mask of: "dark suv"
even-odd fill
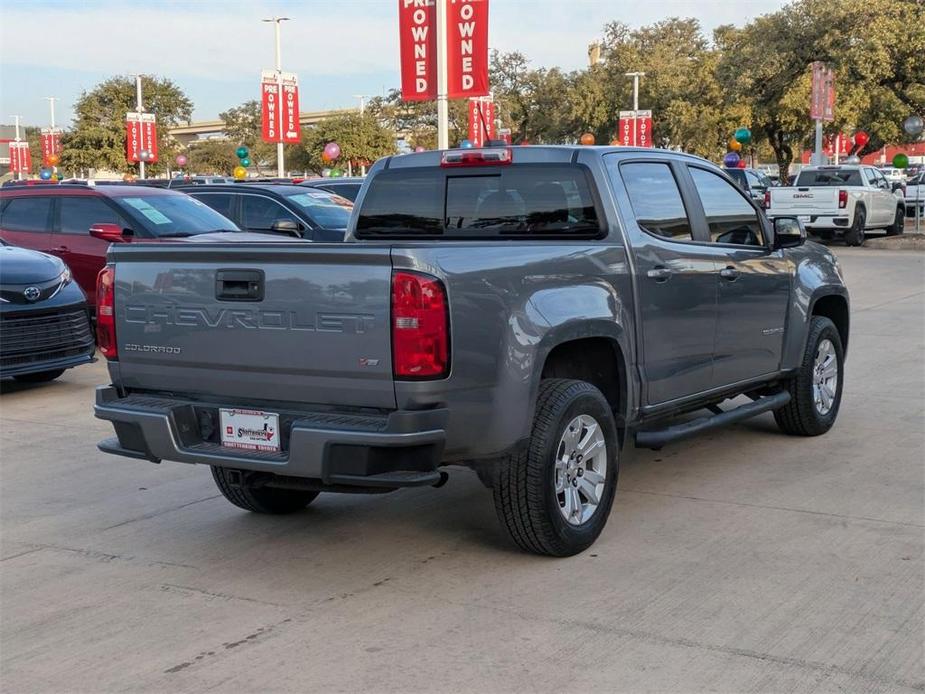
[[[209,206],[235,222],[245,231],[292,236],[318,242],[337,242],[343,240],[352,209],[352,202],[342,197],[319,189],[310,189],[290,184],[239,184],[226,185],[187,185],[175,187]]]
[[[755,169],[747,168],[743,169],[735,168],[724,169],[725,173],[747,193],[757,205],[763,209],[767,208],[766,199],[766,193],[773,186],[773,182],[765,173]]]
[[[96,276],[104,265],[110,243],[128,241],[185,237],[215,231],[239,231],[234,223],[203,204],[182,193],[147,186],[111,185],[97,187],[84,185],[48,185],[4,188],[0,193],[0,238],[16,246],[44,252],[60,257],[72,271],[75,279],[87,295],[89,305],[95,305]]]

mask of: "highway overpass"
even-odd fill
[[[213,120],[192,122],[169,129],[169,134],[177,140],[181,145],[186,146],[197,139],[210,138],[225,138],[224,130],[225,124],[220,118]],[[300,113],[300,122],[302,126],[312,126],[325,119],[333,116],[347,113],[356,112],[357,108],[344,108]]]

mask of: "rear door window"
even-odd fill
[[[358,217],[357,236],[422,235],[461,238],[496,238],[512,236],[541,237],[593,237],[601,234],[601,225],[585,168],[572,165],[524,165],[493,169],[486,167],[470,174],[429,170],[425,173],[400,171],[384,172],[373,179]]]
[[[130,226],[124,218],[98,197],[82,196],[60,196],[59,200],[60,212],[60,233],[88,235],[90,226],[99,223],[109,223],[116,224],[123,228]]]
[[[48,233],[52,231],[51,226],[51,216],[52,198],[44,196],[23,196],[25,197],[12,198],[0,207],[0,228],[10,231],[28,231]]]
[[[197,192],[190,194],[196,199],[201,201],[220,214],[230,219],[235,219],[235,202],[237,196],[231,193],[212,193],[195,191]]]
[[[697,167],[689,167],[694,184],[701,201],[710,233],[711,241],[715,243],[754,246],[764,246],[764,238],[761,224],[756,211],[734,186],[717,174]]]
[[[258,195],[243,195],[243,212],[244,226],[248,229],[271,230],[276,221],[292,221],[298,224],[300,220],[295,215],[273,199]]]
[[[693,239],[690,222],[676,181],[669,165],[664,163],[639,163],[625,163],[619,168],[626,188],[638,226],[651,234],[677,241],[689,241]]]

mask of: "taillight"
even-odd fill
[[[771,198],[771,194],[770,190],[766,190],[764,194],[764,206],[765,210],[770,208]]]
[[[442,154],[441,167],[459,167],[476,166],[507,165],[512,163],[513,151],[509,148],[485,148],[483,149],[470,149],[448,150]]]
[[[107,264],[98,274],[96,288],[97,344],[100,353],[109,360],[116,360],[118,356],[115,328],[114,283],[115,267]]]
[[[839,209],[843,209],[847,207],[848,198],[848,194],[846,190],[839,190],[838,195],[838,205]]]
[[[395,378],[439,378],[445,376],[449,369],[449,339],[447,298],[443,284],[436,278],[422,274],[404,271],[394,271],[392,277],[392,324],[391,328],[392,340],[393,374]]]

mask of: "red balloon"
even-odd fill
[[[853,138],[855,145],[862,148],[868,143],[870,138],[868,134],[864,131],[859,130],[855,133]]]
[[[738,163],[737,162],[737,167],[741,169],[747,168],[747,165],[745,159],[740,159]]]

